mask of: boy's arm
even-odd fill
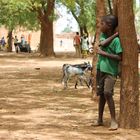
[[[114,54],[110,54],[100,49],[99,49],[97,53],[103,56],[113,59],[121,61],[122,59],[122,53],[116,54],[118,55]]]
[[[116,33],[104,40],[100,42],[99,46],[107,47],[105,46],[109,45],[110,42],[111,44],[111,42],[114,38],[118,36],[118,32],[116,32]]]

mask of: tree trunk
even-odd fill
[[[47,11],[45,8],[43,12],[41,8],[38,12],[39,16],[38,17],[41,23],[41,29],[40,44],[40,50],[39,48],[41,55],[46,56],[55,56],[53,45],[53,22],[54,6],[55,0],[46,0],[48,1],[47,4]]]
[[[89,35],[86,25],[84,26],[80,26],[80,24],[78,22],[80,29],[80,35],[83,36],[85,32],[87,35],[88,36]]]
[[[113,0],[113,13],[116,17],[118,12],[117,9],[117,4],[118,0]]]
[[[88,30],[86,25],[84,25],[83,29],[84,27],[84,33],[86,33],[88,37],[89,35]]]
[[[99,42],[100,30],[100,23],[101,17],[105,15],[106,14],[105,1],[106,0],[96,0],[96,38],[95,43],[93,49],[94,54],[93,52],[92,68],[93,66],[92,75],[91,73],[93,80],[92,94],[92,98],[93,100],[96,94],[96,72],[97,58],[97,50]]]
[[[7,52],[12,52],[12,32],[14,31],[9,31],[8,34],[8,42],[7,40],[8,43]]]
[[[80,16],[84,14],[84,9],[83,5],[85,4],[81,4],[82,7],[80,8],[82,9],[79,16],[76,15],[74,11],[71,11],[71,12],[73,16],[77,22],[79,26],[80,30],[80,34],[82,37],[84,33],[86,33],[88,37],[89,34],[87,28],[87,27],[88,26],[84,25],[85,26],[81,25],[81,21],[79,19]],[[83,2],[83,1],[82,0],[82,2]]]
[[[112,14],[112,9],[111,4],[111,0],[108,0],[109,13]]]
[[[47,23],[44,25],[45,24],[41,24],[41,29],[40,44],[40,51],[41,55],[46,56],[55,56],[53,45],[53,23]],[[48,28],[46,28],[47,25]]]
[[[135,27],[134,22],[133,5],[133,1],[131,0],[119,0],[118,3],[118,9],[119,27],[119,31],[122,47],[123,45],[123,52],[122,71],[122,76],[120,100],[120,127],[125,128],[132,128],[130,129],[138,128],[139,126],[139,95],[138,82],[139,78],[138,71],[138,47],[137,43]]]
[[[84,31],[83,30],[83,26],[82,28],[79,24],[80,31],[80,35],[83,36]]]

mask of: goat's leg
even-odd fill
[[[89,80],[89,86],[92,87],[93,87],[93,78],[90,77]]]
[[[75,85],[75,89],[77,89],[77,85],[78,85],[79,78],[77,78]]]
[[[79,81],[81,86],[83,86],[82,78],[79,77]]]
[[[76,81],[75,85],[75,89],[77,89],[78,81]]]
[[[90,88],[89,81],[88,83],[88,78],[84,75],[80,78],[82,78],[88,88]]]
[[[67,85],[69,77],[66,75],[65,74],[64,81],[64,88],[65,90],[68,86]]]
[[[81,76],[77,76],[77,77],[75,85],[75,89],[77,89],[77,86],[79,82],[81,86],[82,85],[83,85]]]
[[[63,84],[65,75],[64,72],[61,80],[62,85]]]
[[[86,81],[88,80],[84,80],[84,81],[86,84],[89,89],[90,87],[90,86],[88,82]]]

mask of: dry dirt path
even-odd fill
[[[91,92],[87,87],[79,87],[76,91],[71,80],[70,82],[68,90],[63,90],[63,86],[61,84],[61,68],[64,63],[72,63],[74,64],[84,62],[82,59],[70,58],[63,57],[59,58],[39,58],[35,56],[30,56],[27,54],[0,54],[0,140],[140,140],[140,130],[126,130],[120,129],[112,132],[108,131],[109,123],[109,112],[107,106],[106,108],[105,117],[105,126],[96,128],[90,126],[97,117],[97,103],[92,101],[90,98]],[[116,86],[116,93],[115,97],[117,110],[117,115],[119,112],[119,90]],[[91,61],[91,58],[89,58],[85,61]],[[40,68],[40,70],[36,70],[35,68]]]

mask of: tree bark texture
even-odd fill
[[[41,24],[41,29],[40,44],[40,51],[41,55],[46,56],[55,56],[53,45],[53,25],[51,22],[50,24],[48,23],[45,24],[44,22],[45,25]],[[47,25],[49,28],[46,28]]]
[[[39,16],[38,17],[41,23],[41,29],[40,44],[40,50],[39,48],[41,55],[46,56],[55,56],[53,45],[54,45],[53,42],[53,22],[54,6],[55,0],[46,0],[48,1],[47,3],[47,7],[46,11],[44,8],[44,12],[42,9],[39,9],[38,12]]]
[[[93,56],[92,65],[93,69],[91,74],[92,76],[93,83],[92,92],[92,98],[94,98],[96,94],[96,75],[97,69],[96,71],[97,59],[97,49],[99,44],[100,28],[100,21],[102,16],[106,15],[105,0],[96,0],[96,37],[95,42],[93,48]]]
[[[7,52],[12,52],[12,32],[14,31],[9,31],[8,34],[8,42],[7,40],[8,43]]]
[[[80,34],[82,37],[85,33],[88,37],[89,36],[88,29],[87,31],[87,26],[86,25],[84,26],[80,26],[79,24],[80,30]]]
[[[139,78],[138,71],[138,47],[137,43],[135,27],[134,22],[133,5],[133,1],[131,0],[118,0],[118,9],[119,29],[119,36],[120,34],[121,43],[123,47],[123,57],[122,66],[121,85],[120,104],[120,127],[125,128],[132,128],[130,129],[138,128],[139,126],[139,95],[138,82]]]
[[[116,14],[118,13],[117,8],[117,4],[118,0],[113,0],[113,13],[115,16],[119,16]]]

